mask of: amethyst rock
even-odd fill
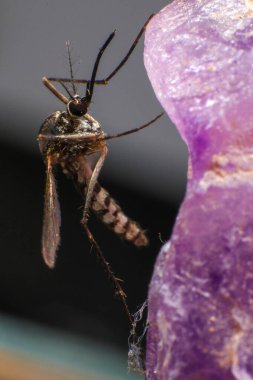
[[[145,42],[145,66],[158,99],[178,129],[189,149],[189,164],[187,192],[176,222],[170,242],[164,246],[157,260],[149,292],[149,323],[147,353],[147,380],[253,380],[253,161],[253,0],[175,0],[153,18],[147,28]]]

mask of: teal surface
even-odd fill
[[[141,377],[127,372],[127,352],[123,353],[116,350],[109,346],[97,344],[87,339],[80,339],[74,336],[60,333],[50,329],[48,329],[26,322],[0,315],[0,349],[11,351],[14,353],[25,355],[50,365],[57,365],[60,369],[64,368],[77,371],[81,373],[92,375],[106,379],[122,379],[134,380],[141,379]]]

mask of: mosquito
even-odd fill
[[[156,121],[162,114],[157,115],[154,119],[143,125],[125,132],[111,135],[106,134],[99,123],[87,112],[91,103],[95,85],[107,85],[112,78],[116,75],[129,58],[141,37],[153,14],[144,25],[125,56],[111,74],[104,79],[97,81],[96,76],[101,57],[115,35],[115,31],[111,33],[99,51],[89,80],[74,79],[70,51],[70,47],[67,41],[67,47],[70,69],[70,79],[62,78],[51,78],[43,77],[43,83],[67,108],[63,111],[57,111],[48,116],[41,126],[38,136],[39,147],[46,167],[46,185],[44,203],[44,215],[42,237],[42,255],[46,264],[52,269],[55,264],[56,254],[60,241],[60,207],[57,194],[56,183],[54,175],[54,167],[58,165],[67,176],[72,178],[77,189],[80,193],[84,200],[84,205],[81,223],[91,243],[95,248],[99,256],[115,286],[117,292],[121,298],[131,324],[133,322],[125,300],[125,294],[120,284],[120,280],[115,276],[87,225],[90,211],[94,212],[97,217],[118,235],[138,247],[146,246],[148,242],[145,232],[137,223],[126,216],[118,204],[98,182],[99,174],[102,168],[108,151],[106,141],[136,132],[147,127]],[[86,84],[86,91],[84,96],[77,95],[76,83]],[[53,82],[59,83],[69,96],[64,95],[54,86]],[[90,158],[97,154],[95,165],[92,165]],[[67,88],[65,83],[71,83],[72,91]]]

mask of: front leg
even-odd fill
[[[87,225],[88,217],[88,213],[90,208],[92,197],[94,192],[94,188],[97,182],[98,177],[104,163],[108,150],[106,146],[103,146],[102,151],[101,149],[101,154],[96,164],[91,176],[87,185],[87,190],[82,220],[81,219],[81,224],[86,225]]]

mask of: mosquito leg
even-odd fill
[[[92,173],[91,179],[90,177],[87,187],[87,190],[84,208],[82,220],[82,224],[87,224],[88,216],[89,211],[92,197],[93,196],[94,188],[97,182],[98,177],[106,157],[108,151],[106,146],[103,147],[103,148],[100,156]]]
[[[126,55],[119,64],[112,72],[111,74],[104,79],[105,82],[109,82],[118,72],[124,65],[127,61],[131,55],[133,51],[137,45],[146,28],[147,25],[154,15],[153,13],[148,19],[143,26],[135,39]]]
[[[61,141],[59,140],[66,141],[81,141],[85,140],[86,141],[93,140],[95,139],[90,139],[86,136],[80,136],[80,134],[75,134],[55,135],[45,135],[42,133],[40,133],[37,138],[37,140],[42,142],[45,141]],[[120,133],[112,135],[103,135],[103,137],[97,137],[96,141],[101,141],[108,140],[120,137],[134,133],[139,131],[151,125],[152,124],[161,117],[164,113],[165,112],[163,112],[147,123],[139,127]]]
[[[81,223],[83,226],[85,230],[91,245],[91,246],[95,248],[96,252],[97,255],[104,268],[108,275],[114,286],[116,291],[116,295],[119,296],[128,319],[129,324],[131,329],[132,329],[133,323],[134,322],[128,306],[126,300],[126,295],[121,285],[120,284],[120,280],[117,278],[112,270],[110,265],[106,260],[104,256],[100,247],[94,238],[91,232],[86,223],[82,223],[84,222],[82,220]]]
[[[151,125],[152,124],[161,117],[164,113],[163,111],[162,113],[157,116],[153,119],[147,123],[141,126],[124,132],[116,134],[110,135],[104,135],[106,136],[100,139],[102,140],[108,140],[120,137],[134,133],[139,131]]]
[[[86,137],[88,136],[83,136],[79,134],[71,134],[53,135],[48,135],[41,133],[40,133],[37,138],[37,140],[42,142],[45,141],[49,142],[56,141],[74,141],[78,142],[85,141],[97,141],[105,139],[103,138],[105,137],[101,138],[98,137],[97,139]]]
[[[72,82],[72,79],[67,78],[63,78],[49,77],[48,80],[50,80],[52,82],[63,83],[67,83]],[[73,82],[78,84],[86,84],[90,82],[90,79],[73,79]],[[100,80],[96,80],[95,79],[94,84],[99,85],[106,85],[109,83],[104,79]]]
[[[46,135],[42,133],[40,133],[37,138],[38,142],[48,141],[46,142],[53,141],[74,141],[76,142],[87,141],[95,140],[86,136],[82,136],[79,134],[75,134],[53,135]],[[97,137],[96,141],[101,141],[108,140],[120,137],[134,133],[139,131],[151,125],[152,124],[164,114],[163,112],[149,122],[148,123],[136,128],[120,133],[112,135],[104,135],[101,137]]]
[[[94,84],[99,85],[107,85],[111,79],[115,76],[127,61],[130,57],[133,51],[137,45],[147,26],[149,22],[155,14],[152,14],[145,23],[138,34],[124,58],[123,58],[119,64],[106,78],[98,80],[94,80]],[[64,78],[54,78],[50,77],[49,80],[57,82],[61,82],[66,83],[70,82],[79,83],[85,84],[90,83],[90,80],[84,79],[75,79],[75,80]]]

